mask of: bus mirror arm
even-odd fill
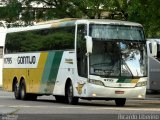
[[[86,45],[87,51],[86,56],[90,55],[88,54],[91,53],[92,53],[93,45],[92,37],[88,36],[85,36],[86,41]]]
[[[88,57],[89,55],[89,53],[84,54]]]

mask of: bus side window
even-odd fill
[[[83,77],[87,77],[87,58],[85,54],[86,54],[86,42],[85,37],[87,33],[86,32],[86,25],[80,25],[78,26],[77,35],[77,62],[78,72],[79,76]]]
[[[12,33],[8,33],[6,37],[5,49],[5,53],[9,53],[24,52],[40,51],[55,50],[61,50],[74,49],[74,44],[75,30],[75,26],[66,26],[68,27],[54,28],[42,29],[25,31]]]

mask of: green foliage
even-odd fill
[[[132,0],[128,8],[129,20],[132,21],[138,22],[142,24],[144,26],[147,37],[160,37],[160,18],[159,20],[160,16],[160,4],[159,0]]]
[[[90,18],[94,19],[97,18],[114,19],[127,20],[140,23],[144,26],[147,37],[160,37],[160,8],[160,4],[159,0],[21,0],[21,2],[17,2],[20,0],[9,0],[7,6],[4,8],[0,8],[0,18],[9,22],[15,22],[16,20],[20,20],[24,21],[26,25],[31,25],[34,20],[39,21],[43,20],[47,20],[72,17],[70,18]],[[40,8],[33,8],[31,5],[32,2],[39,4],[43,4],[43,8],[39,9]],[[106,13],[105,12],[109,15],[105,16],[102,16],[102,13]],[[20,18],[19,16],[20,12],[22,16]]]
[[[1,9],[0,16],[1,18],[6,20],[8,22],[14,22],[18,20],[19,18],[19,14],[22,10],[21,7],[21,3],[17,1],[19,0],[10,0],[6,7],[3,8],[2,6],[0,9]]]

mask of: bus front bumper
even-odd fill
[[[86,91],[84,95],[83,93],[84,97],[91,98],[114,98],[112,99],[117,98],[133,98],[144,99],[146,94],[146,86],[139,87],[125,88],[118,88],[106,87],[92,84],[88,84],[86,90],[84,91]]]

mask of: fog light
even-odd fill
[[[96,94],[94,93],[93,92],[92,96],[96,97]]]
[[[143,98],[143,95],[138,95],[138,98]]]

